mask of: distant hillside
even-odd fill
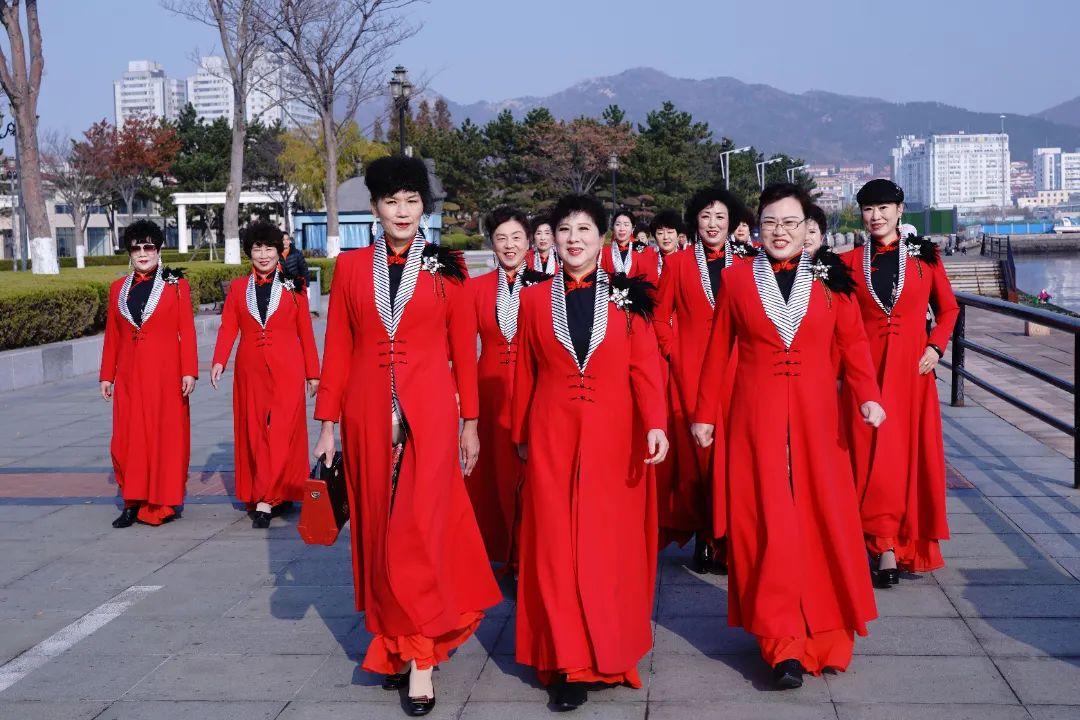
[[[669,100],[698,119],[707,121],[716,137],[730,136],[739,144],[751,144],[767,153],[782,151],[814,163],[871,162],[879,166],[890,163],[890,152],[898,135],[957,132],[997,132],[1000,128],[999,114],[975,112],[935,102],[892,103],[880,99],[846,96],[820,91],[791,94],[766,85],[745,83],[730,77],[695,80],[674,78],[650,68],[635,68],[610,77],[589,79],[548,97],[523,97],[501,101],[459,105],[448,99],[455,124],[469,118],[481,126],[507,107],[519,118],[534,107],[546,106],[556,117],[567,119],[582,115],[598,117],[608,104],[619,104],[633,122],[644,122],[647,113]],[[1030,158],[1033,147],[1046,145],[1080,147],[1080,99],[1075,100],[1077,123],[1064,125],[1061,117],[1052,118],[1008,115],[1005,122],[1014,159]]]
[[[1080,97],[1077,97],[1055,106],[1037,114],[1036,117],[1042,118],[1052,122],[1071,126],[1080,127]]]

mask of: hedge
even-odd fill
[[[94,256],[86,256],[85,261],[85,267],[122,266],[128,266],[130,257],[126,254],[118,255]],[[191,254],[183,254],[173,251],[166,251],[161,253],[162,261],[167,265],[181,264],[186,261],[190,262],[192,258]],[[57,259],[60,268],[76,268],[76,257],[62,257]],[[0,272],[13,271],[17,260],[6,259],[0,261]],[[32,268],[32,262],[27,259],[27,269]]]
[[[469,235],[465,233],[457,232],[445,233],[441,236],[440,244],[453,249],[468,250],[478,250],[483,249],[484,239],[483,235]]]

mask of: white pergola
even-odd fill
[[[187,223],[185,210],[187,206],[225,205],[226,192],[181,192],[173,194],[172,199],[177,208],[178,242],[178,252],[183,253],[188,252],[189,243]],[[266,193],[247,191],[241,191],[239,200],[240,204],[280,204],[279,200]],[[289,213],[289,208],[285,208],[285,213]]]

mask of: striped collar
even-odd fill
[[[891,304],[886,306],[876,294],[871,277],[873,248],[873,239],[863,245],[863,273],[866,286],[871,297],[885,315],[891,316],[893,310],[900,299],[904,285],[908,252],[905,240],[902,238],[897,240],[898,264],[897,282]]]
[[[270,294],[267,308],[265,321],[263,320],[259,311],[256,293],[257,278],[254,270],[248,277],[246,285],[245,299],[248,313],[264,330],[269,323],[271,318],[279,307],[282,291],[282,282],[279,273],[275,271],[272,276]]]
[[[388,251],[386,242],[380,237],[374,245],[373,260],[373,277],[375,304],[381,321],[389,338],[394,339],[406,307],[414,292],[421,267],[421,260],[425,242],[423,233],[418,231],[407,253],[407,258],[395,298],[391,299],[388,261]]]
[[[800,258],[795,281],[788,300],[784,300],[768,257],[765,253],[760,253],[753,259],[753,272],[758,294],[766,314],[774,326],[786,349],[791,347],[802,321],[808,309],[812,285],[812,275],[810,271],[810,255],[804,251]]]
[[[606,334],[608,316],[607,307],[609,300],[609,288],[607,272],[597,266],[595,284],[594,312],[588,352],[583,363],[579,363],[569,329],[566,306],[564,273],[560,272],[554,276],[551,288],[552,314],[554,332],[561,345],[567,350],[582,375],[584,373],[589,361]]]
[[[141,317],[141,323],[136,323],[128,307],[128,297],[135,275],[134,271],[126,277],[119,294],[119,310],[122,316],[134,327],[140,329],[150,318],[159,303],[164,287],[163,270],[162,265],[159,263],[154,275],[153,284]]]

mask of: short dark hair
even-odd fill
[[[525,213],[515,207],[508,205],[501,205],[490,211],[485,217],[483,223],[484,230],[489,238],[493,238],[495,232],[498,227],[504,223],[512,221],[518,222],[526,233],[529,234],[529,222]]]
[[[812,204],[810,209],[807,213],[807,218],[813,221],[818,225],[820,232],[824,235],[828,229],[828,220],[825,212],[821,207],[816,204]]]
[[[547,212],[542,212],[533,216],[529,224],[529,234],[530,240],[532,240],[539,228],[543,225],[548,225],[549,229],[553,230],[551,218]]]
[[[696,237],[698,214],[707,207],[715,202],[720,202],[727,208],[729,219],[729,230],[734,230],[741,218],[749,217],[749,213],[737,197],[722,187],[714,186],[701,189],[694,193],[686,204],[684,214],[685,225],[687,232],[692,234]]]
[[[672,209],[663,209],[655,215],[650,225],[651,234],[655,236],[658,230],[662,228],[673,229],[677,232],[683,232],[683,225],[682,220],[678,212]]]
[[[250,258],[253,249],[256,245],[276,248],[279,253],[284,252],[284,234],[282,230],[273,224],[263,221],[257,221],[249,224],[242,233],[242,243],[245,254]]]
[[[132,244],[140,244],[146,241],[150,241],[160,251],[165,241],[165,236],[163,231],[155,222],[144,219],[132,223],[125,227],[123,234],[123,240],[125,248],[130,254]]]
[[[551,224],[553,231],[564,220],[572,214],[580,211],[590,216],[597,228],[599,233],[603,235],[607,232],[608,226],[606,213],[603,203],[592,195],[578,194],[572,194],[561,197],[550,212]]]
[[[369,164],[365,172],[365,183],[369,191],[373,205],[379,200],[392,196],[400,191],[417,192],[422,198],[424,213],[431,213],[434,208],[434,200],[426,164],[421,159],[404,156],[387,156],[375,160]]]
[[[643,222],[639,222],[634,229],[634,235],[636,235],[643,232],[650,235],[650,227],[648,223]]]
[[[780,200],[787,198],[794,198],[800,203],[805,217],[809,218],[811,214],[811,209],[814,205],[813,201],[808,192],[800,186],[793,183],[782,182],[769,185],[760,194],[757,213],[759,219],[765,207]]]
[[[624,216],[628,218],[632,226],[637,227],[637,220],[634,214],[629,209],[622,207],[615,211],[611,218],[612,227],[617,219]]]

